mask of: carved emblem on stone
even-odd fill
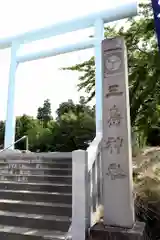
[[[115,71],[119,69],[121,64],[121,60],[118,56],[114,55],[110,55],[112,56],[108,57],[105,63],[106,68],[110,71]]]
[[[112,76],[114,75],[121,74],[123,71],[123,65],[122,54],[122,50],[118,51],[114,49],[107,49],[109,50],[105,53],[104,58],[104,74],[106,78],[110,75]]]

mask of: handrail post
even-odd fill
[[[86,232],[89,226],[88,205],[88,193],[87,195],[88,189],[87,190],[88,183],[88,179],[87,181],[88,175],[88,161],[87,152],[83,150],[77,150],[72,152],[72,226],[71,230],[72,234],[72,240],[85,240],[86,238]]]
[[[27,135],[26,137],[26,151],[30,150],[29,149],[29,140]]]
[[[25,136],[24,134],[24,136],[15,141],[13,141],[15,142],[11,144],[7,147],[0,151],[0,153],[5,151],[9,149],[14,145],[22,140],[26,139],[26,149],[28,152],[28,136]],[[14,149],[13,147],[12,151]]]

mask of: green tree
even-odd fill
[[[28,131],[29,145],[29,150],[36,152],[38,151],[41,152],[46,152],[51,151],[52,147],[51,148],[52,144],[51,142],[52,138],[52,133],[50,129],[48,128],[43,128],[41,124],[37,124],[36,126]]]
[[[63,115],[70,112],[70,111],[73,112],[74,112],[75,108],[75,106],[72,100],[70,99],[66,102],[64,102],[60,104],[58,109],[56,111],[57,116],[57,120],[59,120],[61,117]]]
[[[58,124],[56,131],[55,142],[57,151],[72,151],[78,149],[85,149],[89,146],[88,145],[93,139],[95,135],[95,123],[94,119],[90,116],[84,113],[83,113],[78,116],[77,117],[74,113],[70,113],[68,114],[64,114],[61,118]]]
[[[37,113],[37,119],[38,119],[42,122],[43,126],[46,126],[48,122],[52,119],[51,110],[51,104],[49,99],[46,99],[44,102],[43,107],[39,107]]]
[[[76,149],[85,149],[89,146],[88,145],[93,139],[95,135],[95,128],[94,109],[93,109],[85,104],[84,105],[84,100],[85,99],[81,98],[79,103],[78,104],[74,104],[71,100],[68,100],[68,102],[62,103],[57,110],[57,126],[54,133],[54,139],[57,151],[72,151]]]
[[[85,98],[81,96],[80,99],[80,100],[78,104],[74,104],[73,101],[69,99],[67,102],[64,102],[59,105],[59,107],[56,112],[57,116],[57,120],[59,120],[60,119],[62,115],[70,113],[74,113],[74,114],[78,115],[83,112],[87,113],[93,117],[94,117],[95,113],[95,108],[93,107],[92,109],[90,106],[86,105]]]
[[[44,125],[44,119],[40,118],[39,114],[39,119],[35,119],[32,117],[26,115],[20,116],[22,117],[17,117],[16,124],[16,140],[27,134],[29,141],[29,150],[36,152],[37,151],[43,152],[54,151],[71,151],[77,149],[85,149],[95,136],[95,129],[94,108],[91,107],[85,104],[85,101],[83,97],[81,97],[79,103],[75,104],[70,100],[67,102],[61,103],[57,111],[57,117],[56,121],[47,119]],[[16,148],[21,149],[25,149],[25,140],[16,144]],[[52,119],[52,117],[49,118]]]
[[[118,28],[116,24],[112,27],[108,26],[105,30],[105,37],[123,36],[125,39],[128,51],[128,61],[129,79],[130,103],[131,123],[134,131],[141,131],[148,135],[148,129],[157,123],[159,117],[156,112],[157,108],[160,104],[160,72],[159,55],[157,46],[157,42],[155,37],[153,16],[152,11],[151,4],[141,4],[140,7],[139,17],[132,18],[127,20],[124,25]],[[75,65],[68,68],[62,68],[69,70],[78,71],[82,74],[79,79],[78,90],[84,89],[88,94],[87,102],[91,100],[95,95],[95,67],[94,56],[90,59],[80,64]]]
[[[3,149],[4,141],[5,125],[5,122],[4,121],[0,121],[0,149]]]
[[[17,140],[24,136],[25,135],[29,136],[28,135],[28,131],[34,128],[37,124],[37,120],[32,117],[25,114],[22,116],[20,116],[16,118],[16,137],[15,139]],[[26,148],[25,144],[25,140],[23,141],[21,141],[17,143],[15,147],[19,149],[25,150],[24,149]]]

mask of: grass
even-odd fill
[[[160,225],[160,147],[155,147],[151,148],[147,147],[136,155],[133,156],[133,173],[134,185],[135,201],[135,205],[136,215],[138,219],[138,220],[145,221],[147,225],[147,228],[149,232],[151,239],[160,239],[160,233],[159,229]]]

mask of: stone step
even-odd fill
[[[4,225],[0,225],[0,239],[3,240],[65,240],[65,235],[67,234],[57,231],[53,231],[36,229],[32,228],[25,228],[12,226]]]
[[[67,156],[63,154],[63,157],[62,154],[58,153],[52,154],[54,153],[12,153],[14,152],[10,153],[0,152],[0,161],[13,160],[33,160],[50,161],[58,161],[71,162],[72,160],[72,153],[71,153]]]
[[[28,214],[34,213],[35,214],[52,214],[58,216],[66,216],[71,217],[72,213],[72,205],[70,204],[50,203],[42,202],[20,201],[16,200],[0,199],[0,210],[14,212],[22,212]]]
[[[67,193],[72,193],[72,186],[71,184],[67,184],[43,183],[38,183],[38,184],[34,182],[32,184],[31,182],[29,183],[25,182],[27,183],[16,182],[10,181],[0,181],[0,189],[11,190],[22,190],[35,191],[50,192]]]
[[[42,161],[42,162],[38,160],[29,161],[29,160],[24,161],[20,160],[8,160],[4,162],[2,161],[0,161],[0,168],[10,169],[13,168],[71,168],[72,166],[72,162],[67,163],[65,162],[56,162]]]
[[[23,201],[28,201],[45,202],[54,202],[72,204],[72,194],[70,193],[62,193],[50,192],[52,193],[46,192],[39,192],[19,190],[0,190],[0,199],[18,200]]]
[[[21,227],[33,228],[40,229],[54,230],[56,231],[67,232],[70,226],[71,221],[69,217],[60,217],[52,215],[45,215],[33,214],[29,214],[18,212],[12,212],[4,211],[0,211],[0,220],[1,224],[5,225]]]
[[[38,182],[46,183],[50,182],[51,183],[57,183],[72,184],[72,176],[70,175],[67,176],[63,175],[28,175],[22,174],[24,175],[8,174],[9,175],[4,174],[0,176],[0,180],[5,182],[6,181],[10,181],[26,182],[35,182],[40,183]]]
[[[70,168],[52,168],[54,169],[46,168],[12,168],[10,169],[0,168],[0,175],[3,174],[27,174],[32,175],[30,174],[37,175],[46,175],[44,174],[49,175],[72,175],[72,169]]]

